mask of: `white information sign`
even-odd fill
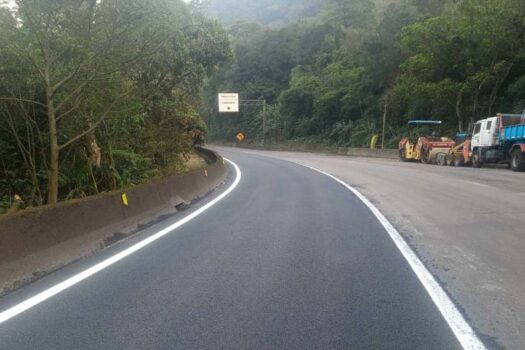
[[[220,93],[218,98],[219,104],[219,112],[222,113],[235,113],[239,112],[239,94],[237,93]]]

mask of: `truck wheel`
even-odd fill
[[[431,164],[432,162],[432,160],[430,156],[430,152],[428,149],[424,148],[421,151],[421,162],[425,164]]]
[[[511,168],[513,171],[520,172],[524,172],[525,170],[525,152],[523,152],[519,149],[516,150],[511,153]]]
[[[436,161],[437,165],[444,166],[448,165],[447,164],[447,155],[443,153],[439,153],[436,157]]]
[[[457,167],[463,167],[465,164],[463,155],[458,155],[458,156],[454,158],[454,166]]]
[[[405,162],[407,161],[406,154],[406,150],[404,149],[400,150],[399,151],[399,157],[400,161]]]
[[[480,168],[482,167],[482,163],[480,153],[477,151],[473,153],[472,158],[472,166],[475,168]]]
[[[454,154],[447,154],[446,157],[446,165],[449,166],[454,166],[455,162],[455,159]]]

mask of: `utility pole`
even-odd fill
[[[384,151],[385,145],[385,139],[386,123],[388,107],[388,93],[384,98],[384,113],[383,117],[382,134],[382,144],[381,149],[383,149]]]
[[[266,114],[267,106],[266,101],[267,100],[263,99],[263,142],[263,148],[266,144],[267,122],[267,118]]]

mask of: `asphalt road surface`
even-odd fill
[[[224,199],[178,229],[99,272],[20,314],[0,324],[0,349],[452,349],[461,348],[458,340],[422,284],[385,229],[373,214],[357,197],[331,178],[291,162],[232,150],[223,150],[224,154],[239,165],[243,175],[239,185]],[[185,216],[176,216],[90,258],[71,265],[7,296],[0,300],[0,313],[76,274],[140,242]]]
[[[401,233],[463,311],[470,323],[478,332],[490,348],[525,349],[525,213],[523,209],[525,200],[525,174],[512,172],[504,167],[475,169],[433,166],[415,163],[403,163],[396,160],[361,158],[304,153],[233,150],[243,154],[276,158],[315,167],[338,177],[355,187],[375,204]],[[232,148],[217,148],[221,151],[232,151]]]

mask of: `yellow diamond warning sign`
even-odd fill
[[[244,141],[245,137],[245,135],[241,132],[240,132],[236,135],[236,139],[240,142]]]

